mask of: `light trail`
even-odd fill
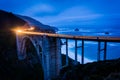
[[[37,35],[51,37],[60,38],[64,39],[69,38],[67,39],[72,39],[83,40],[96,41],[101,41],[114,42],[120,42],[120,37],[106,37],[102,36],[104,37],[100,36],[96,37],[97,36],[79,36],[65,35],[61,34],[49,33],[38,32],[28,31],[24,31],[16,30],[17,33],[22,34],[33,35]]]

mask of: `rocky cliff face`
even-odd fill
[[[74,66],[69,66],[64,69],[61,70],[61,74],[60,78],[61,76],[60,80],[74,80],[72,79],[77,80],[120,80],[120,66],[119,68],[120,63],[120,59],[115,59],[117,60],[111,60],[105,61],[95,62],[82,65],[81,64]]]

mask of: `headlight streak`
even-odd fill
[[[83,40],[94,41],[101,41],[114,42],[120,42],[120,37],[106,37],[102,36],[104,37],[100,36],[96,37],[97,36],[75,36],[69,35],[57,34],[53,33],[55,34],[51,33],[47,33],[39,32],[27,31],[22,30],[24,31],[20,30],[16,30],[17,33],[21,34],[34,35],[46,36],[51,37],[61,38],[66,39],[64,38],[73,39]]]

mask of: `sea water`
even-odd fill
[[[102,28],[104,27],[100,28],[101,27],[97,28],[93,27],[94,28],[90,27],[82,27],[66,26],[68,27],[64,26],[64,27],[59,26],[58,29],[60,30],[56,33],[69,35],[80,36],[97,36],[112,37],[120,37],[120,30],[116,28],[111,27],[107,28]],[[84,60],[85,63],[90,62],[97,61],[98,46],[98,42],[90,41],[85,41],[84,44],[84,53],[85,57],[84,59],[85,61]],[[120,42],[116,43],[112,42],[108,42],[107,45],[107,58],[108,60],[113,59],[115,59],[120,58]],[[75,59],[75,41],[73,40],[69,40],[68,43],[68,53],[69,57],[72,57],[70,58]],[[81,61],[81,48],[78,48],[78,52],[77,50],[78,56],[78,61],[82,62]],[[62,53],[64,54],[66,53],[65,49],[66,50],[65,48],[67,47],[63,46],[62,47]],[[101,51],[100,56],[101,56],[101,60],[103,60],[103,53],[105,52]],[[78,40],[78,46],[81,46],[81,42],[82,41]],[[105,43],[101,43],[101,48],[104,48],[103,44]],[[65,40],[62,40],[62,42],[65,42]]]

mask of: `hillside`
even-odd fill
[[[43,75],[40,73],[42,72],[41,67],[39,64],[34,65],[34,67],[30,67],[32,66],[24,60],[23,61],[19,61],[17,57],[16,44],[16,38],[15,33],[10,30],[19,26],[20,27],[24,25],[25,23],[26,25],[26,21],[23,20],[17,17],[12,13],[7,12],[0,10],[0,26],[1,24],[0,29],[0,80],[33,80],[37,79],[37,80],[41,79],[43,80]]]
[[[111,60],[96,62],[84,64],[85,65],[79,64],[75,66],[69,66],[62,69],[60,75],[61,73],[60,77],[60,80],[74,80],[72,79],[77,80],[120,80],[120,66],[119,68],[120,63],[120,59],[114,59],[116,60]]]
[[[55,33],[55,29],[57,29],[48,25],[45,25],[32,18],[25,16],[18,15],[10,12],[5,12],[7,11],[0,10],[0,26],[1,24],[0,29],[0,80],[43,80],[44,76],[43,75],[43,71],[41,67],[41,64],[37,63],[35,65],[31,65],[29,61],[28,63],[28,60],[25,60],[19,61],[17,57],[17,52],[16,47],[17,49],[16,42],[16,34],[11,30],[18,27],[20,28],[27,24],[30,26],[34,26],[36,30],[43,32],[51,32]]]

